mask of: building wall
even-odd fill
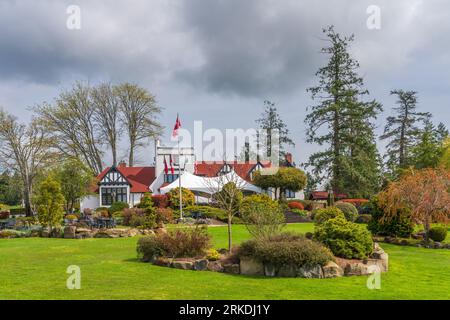
[[[89,195],[82,198],[80,204],[80,210],[82,211],[85,209],[90,209],[94,210],[100,206],[100,200],[98,195]]]

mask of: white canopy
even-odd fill
[[[228,182],[234,182],[238,187],[244,191],[248,191],[252,192],[261,193],[262,191],[261,189],[249,183],[243,179],[233,171],[225,175],[218,177],[202,177],[194,175],[188,172],[183,173],[181,177],[181,186],[194,192],[200,192],[208,194],[213,194],[217,192],[222,186]],[[179,187],[179,178],[170,184],[160,189],[161,194],[166,194],[171,190],[175,188]]]

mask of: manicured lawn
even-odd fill
[[[185,271],[159,267],[137,261],[135,252],[136,238],[72,240],[60,239],[27,238],[29,239],[0,239],[0,299],[450,299],[450,250],[436,250],[388,245],[382,245],[390,256],[390,272],[382,275],[381,290],[369,290],[366,286],[367,277],[353,277],[334,279],[288,279],[239,276],[208,272]],[[70,265],[80,265],[82,278],[80,290],[67,290],[66,285],[66,268]],[[211,227],[210,231],[214,238],[214,245],[219,248],[227,246],[226,227]],[[243,226],[234,226],[235,243],[249,237]],[[303,232],[312,230],[312,224],[288,225],[288,229]]]

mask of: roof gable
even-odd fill
[[[149,187],[156,177],[155,174],[155,167],[115,167],[116,171],[120,173],[125,179],[130,186],[130,192],[135,193],[144,193],[149,191]],[[109,168],[106,168],[97,178],[100,183],[98,184],[104,185],[102,182],[104,178],[113,167]],[[111,183],[108,185],[115,185],[117,184]],[[118,186],[121,183],[117,183]]]

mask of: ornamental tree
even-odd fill
[[[307,179],[305,173],[301,170],[297,168],[291,167],[281,167],[275,174],[271,175],[265,175],[258,171],[254,173],[253,183],[257,186],[265,190],[273,188],[275,192],[275,198],[281,200],[284,198],[284,194],[286,190],[290,190],[296,192],[302,190],[306,185]]]
[[[413,222],[423,225],[426,232],[426,237],[428,240],[428,233],[430,229],[431,223],[445,223],[449,221],[450,215],[450,171],[442,167],[437,169],[430,169],[416,170],[412,169],[401,177],[398,181],[391,183],[384,192],[379,195],[379,201],[384,210],[384,214],[383,219],[389,220],[395,218],[400,210],[405,208],[410,210]]]
[[[64,197],[61,191],[61,187],[58,181],[51,176],[49,176],[39,184],[36,189],[35,201],[34,202],[37,207],[37,211],[38,219],[41,224],[50,228],[50,235],[54,226],[60,225],[62,219],[64,214],[64,209],[63,209],[65,201]]]

